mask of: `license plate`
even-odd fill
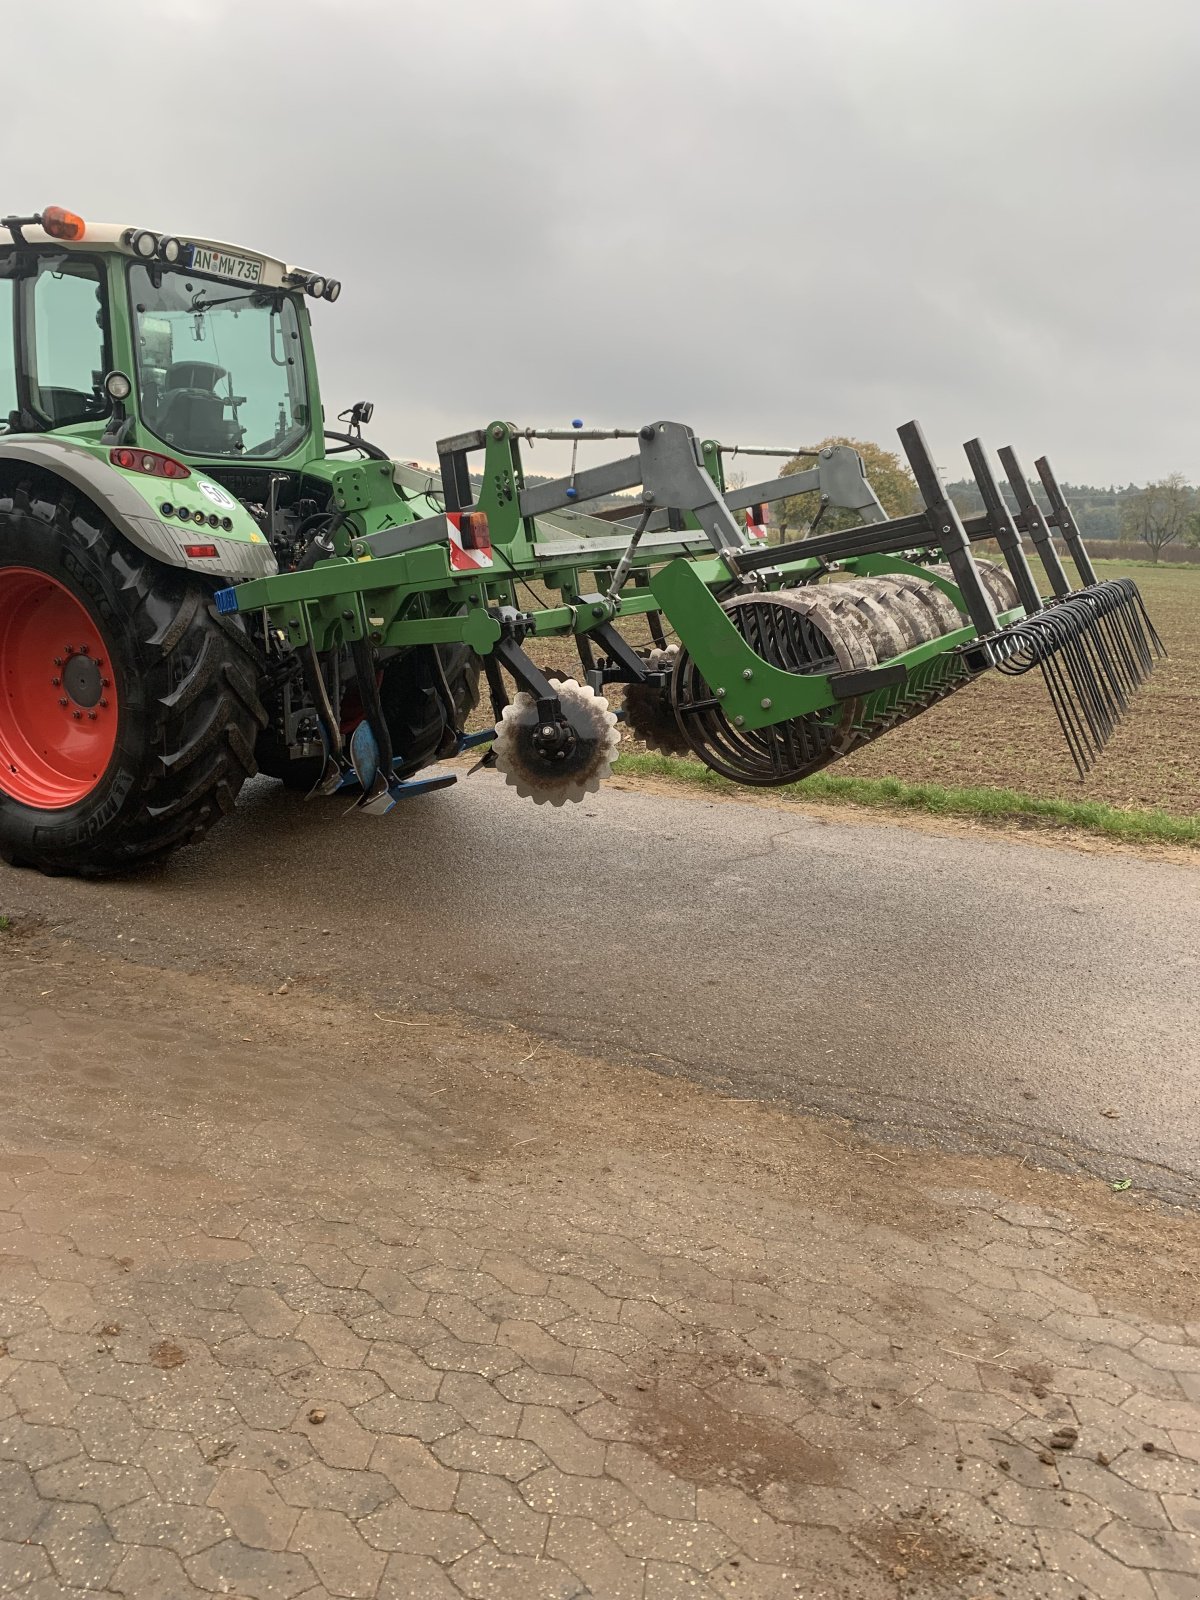
[[[190,265],[192,271],[248,283],[257,283],[261,281],[262,261],[209,248],[193,246]]]

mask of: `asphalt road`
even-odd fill
[[[727,1093],[844,1115],[879,1137],[1019,1151],[1195,1200],[1200,1190],[1200,872],[1187,866],[983,836],[941,836],[894,826],[826,820],[776,808],[614,789],[559,812],[517,799],[493,773],[479,773],[452,790],[413,800],[386,820],[344,814],[341,801],[302,802],[264,779],[247,788],[237,815],[204,844],[141,880],[92,884],[0,869],[0,911],[37,914],[70,936],[153,963],[224,968],[270,991],[285,978],[361,993],[364,1005],[406,1006],[508,1022],[600,1057],[637,1058],[656,1071],[682,1072]]]

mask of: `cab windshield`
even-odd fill
[[[180,453],[210,457],[279,457],[298,447],[308,431],[309,414],[298,316],[291,297],[284,292],[203,277],[182,269],[137,264],[130,267],[142,420],[159,439]]]

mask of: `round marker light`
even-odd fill
[[[104,380],[104,387],[107,394],[112,401],[122,402],[128,398],[132,391],[132,381],[125,373],[115,370],[107,374]]]
[[[326,285],[324,292],[324,299],[331,304],[337,300],[341,292],[341,284],[339,280],[329,280]]]
[[[159,243],[158,236],[148,230],[134,230],[128,237],[128,243],[133,253],[142,259],[151,259],[157,254]]]
[[[159,258],[168,264],[173,264],[179,261],[182,251],[182,244],[180,240],[172,236],[165,236],[158,242],[157,253]]]
[[[306,291],[315,298],[320,298],[324,296],[327,286],[327,281],[323,276],[313,275],[308,278],[305,285]]]

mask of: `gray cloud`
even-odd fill
[[[916,414],[954,473],[967,435],[1050,453],[1063,477],[1103,482],[1198,471],[1193,406],[1200,315],[1195,204],[1200,16],[1189,0],[821,0],[509,0],[356,0],[130,0],[108,6],[49,0],[4,11],[7,206],[63,203],[88,215],[234,239],[343,278],[342,301],[315,311],[329,413],[363,395],[377,400],[376,434],[398,453],[429,457],[436,435],[504,415],[525,425],[582,415],[599,426],[673,415],[728,440],[797,441],[840,431],[892,442],[894,425]]]

